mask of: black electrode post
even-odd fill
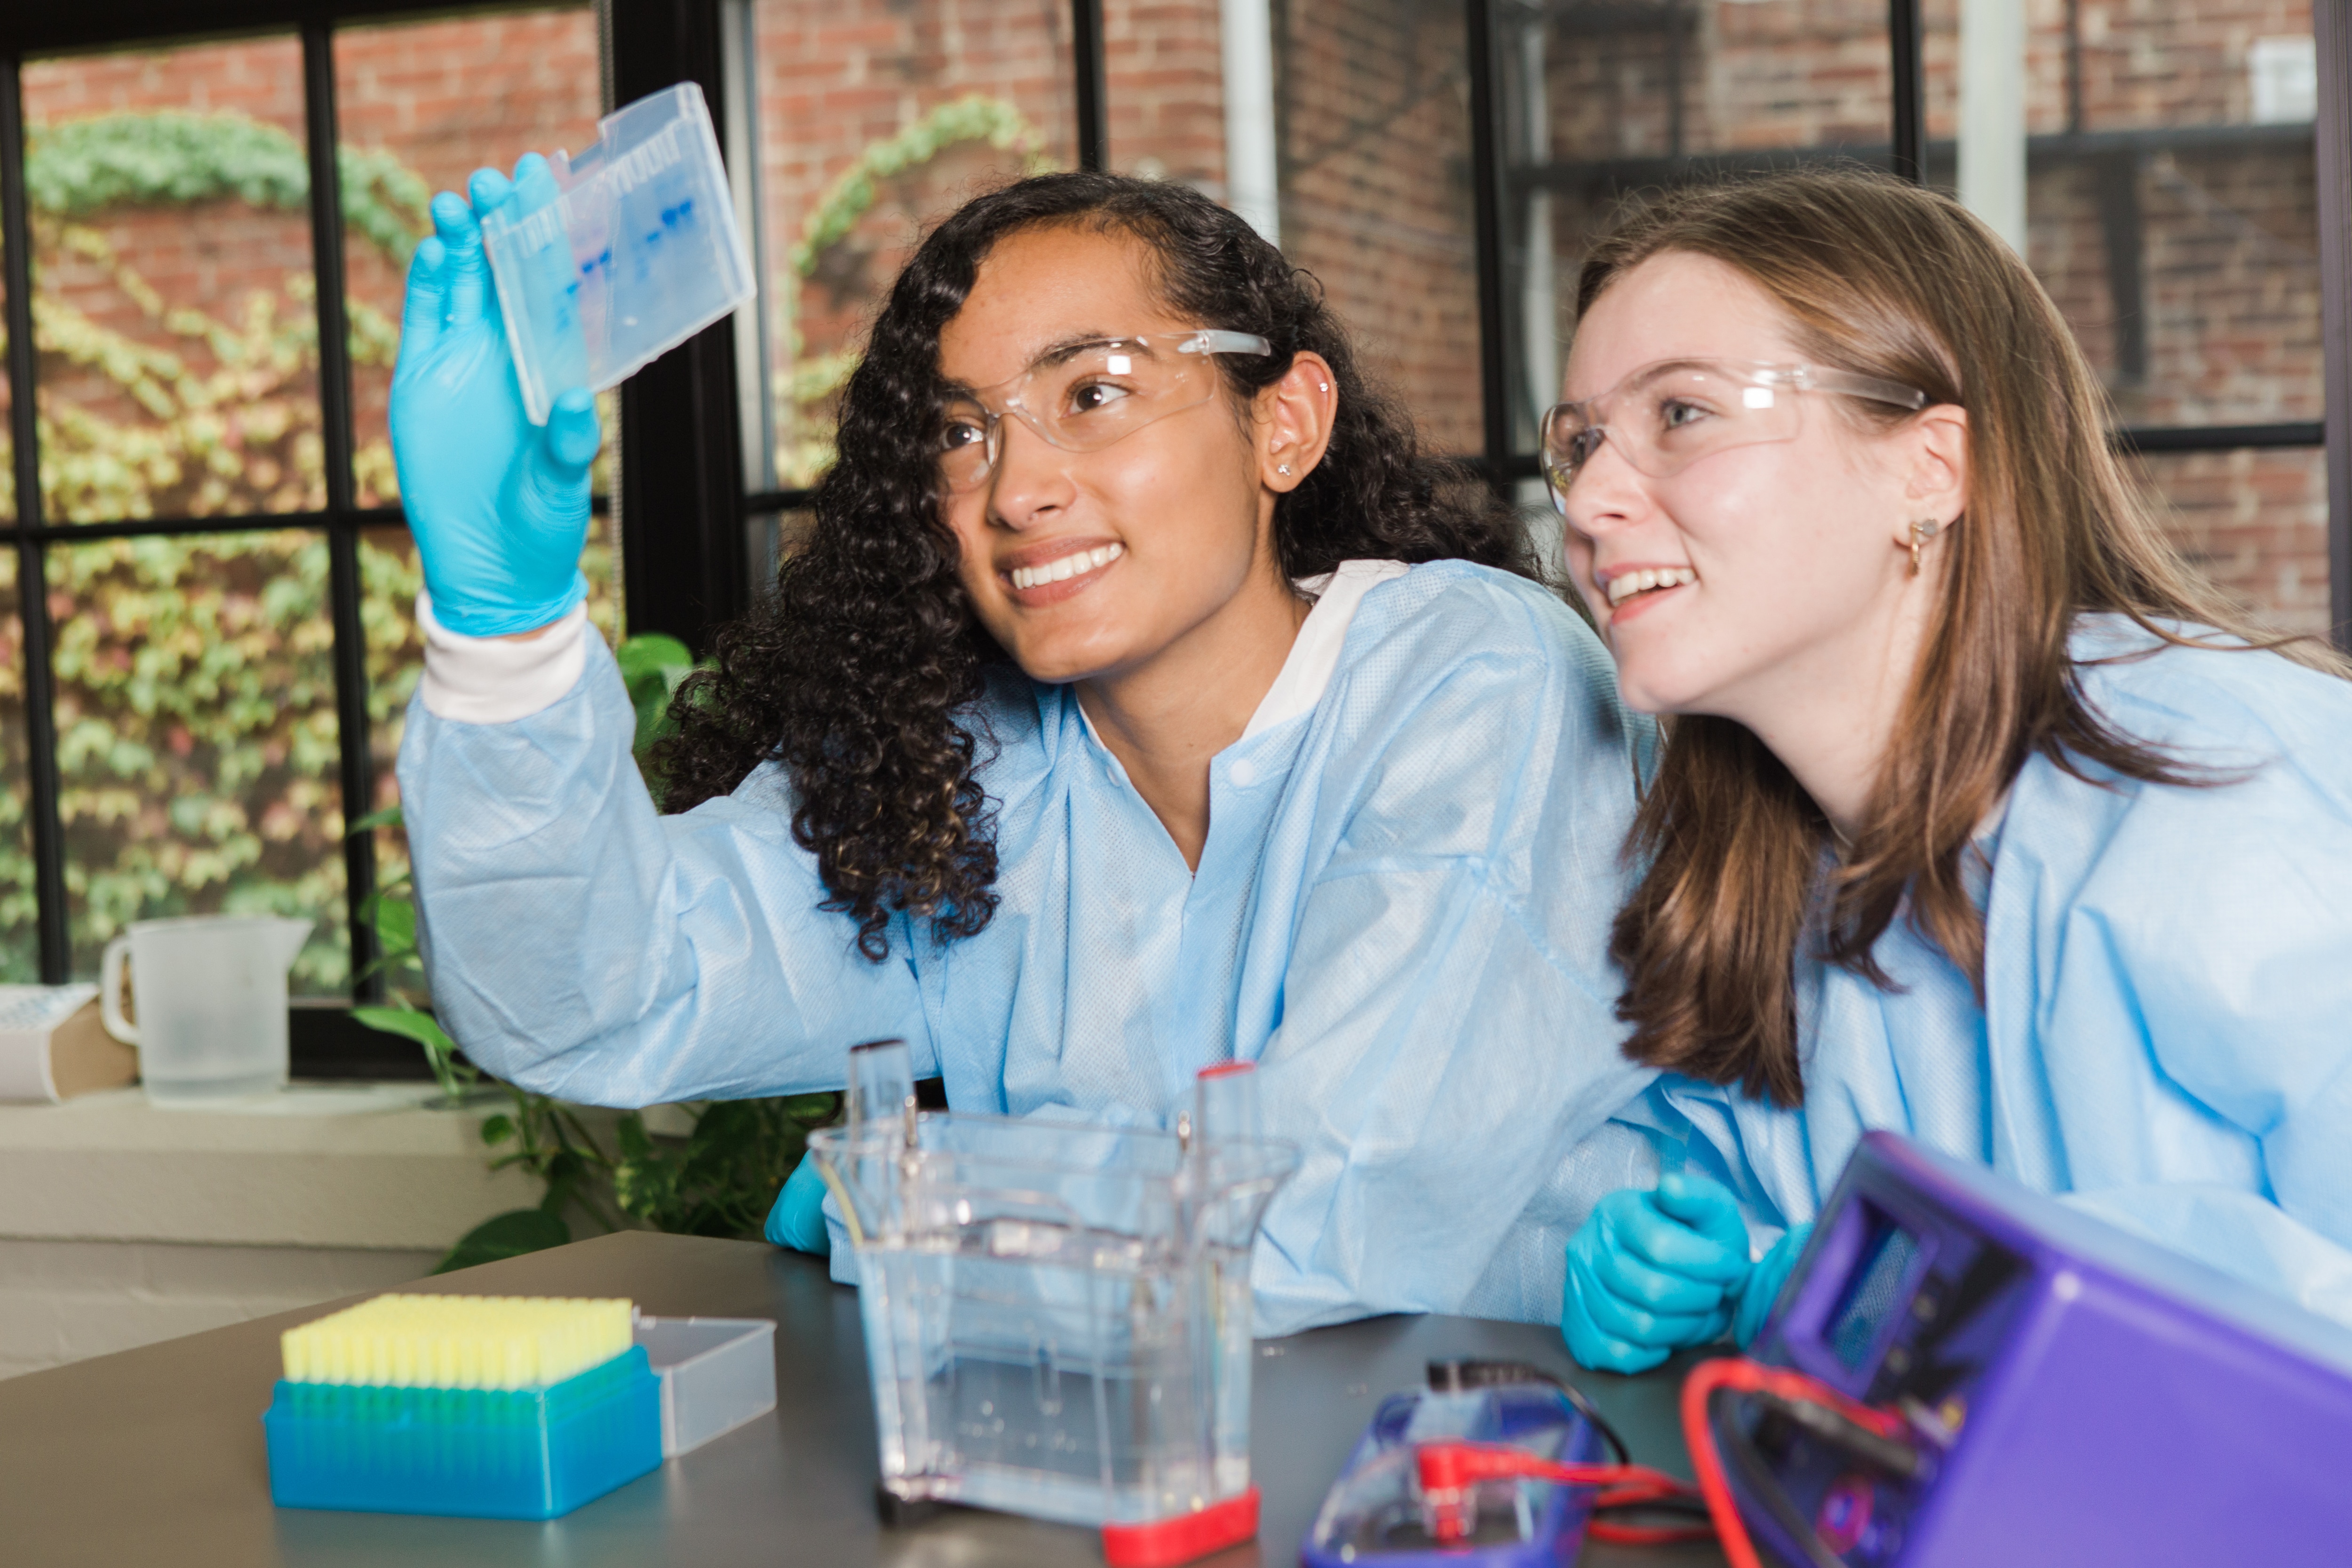
[[[1927,183],[1927,148],[1922,0],[1888,0],[1888,26],[1892,86],[1892,128],[1890,169],[1896,176],[1920,184]]]
[[[2319,267],[2324,359],[2325,427],[2331,630],[2336,646],[2352,651],[2352,0],[2315,0],[2314,14],[2318,74],[2318,111],[2315,129]]]
[[[7,361],[18,570],[16,585],[21,630],[28,805],[34,864],[40,980],[61,984],[70,979],[71,959],[64,872],[51,640],[46,579],[40,487],[31,260],[19,55],[0,58],[0,247],[4,247]]]
[[[1471,153],[1479,332],[1484,464],[1488,482],[1506,502],[1512,499],[1510,484],[1512,428],[1507,397],[1500,142],[1499,103],[1496,88],[1495,36],[1492,15],[1494,0],[1465,0]]]
[[[1072,46],[1076,113],[1076,161],[1082,170],[1101,171],[1110,168],[1103,0],[1072,0]]]
[[[698,656],[709,653],[716,628],[740,616],[750,605],[733,322],[722,319],[622,384],[618,513],[627,633],[663,632],[677,637]],[[716,124],[724,124],[726,89],[719,0],[610,0],[610,63],[615,104],[625,105],[684,80],[699,85]]]
[[[341,787],[351,967],[355,1002],[382,1000],[383,976],[370,973],[378,955],[375,931],[364,914],[374,889],[373,834],[350,830],[373,809],[373,788],[364,640],[352,458],[352,401],[345,288],[332,35],[327,22],[312,20],[302,26],[310,221],[318,340],[318,394],[322,426]]]

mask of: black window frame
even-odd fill
[[[348,821],[368,811],[374,786],[359,612],[360,531],[404,523],[401,509],[354,504],[332,49],[338,26],[417,16],[487,14],[530,5],[424,6],[412,0],[227,0],[206,7],[195,27],[183,0],[86,0],[72,7],[26,7],[0,24],[0,204],[17,517],[0,524],[0,544],[16,551],[23,634],[28,796],[42,980],[63,983],[71,970],[44,552],[57,542],[313,529],[328,541],[341,797]],[[21,65],[27,57],[286,31],[300,37],[328,495],[322,510],[279,515],[48,523],[41,516]],[[642,372],[622,388],[615,514],[629,629],[671,633],[698,653],[753,596],[745,531],[768,516],[807,505],[808,489],[750,489],[744,482],[733,332],[723,321]],[[2338,646],[2352,647],[2352,0],[2313,0],[2320,78],[2315,136],[2326,415],[2320,422],[2117,429],[2116,445],[2146,453],[2324,447],[2326,456],[2331,618]],[[1483,448],[1465,456],[1502,491],[1538,475],[1533,456],[1514,448],[1507,399],[1505,228],[1497,11],[1507,0],[1465,0]],[[730,88],[722,51],[723,0],[599,0],[606,103],[625,102],[680,80],[698,81],[723,123]],[[1942,151],[1927,142],[1920,0],[1888,0],[1887,28],[1893,84],[1886,162],[1896,173],[1921,179]],[[295,1069],[303,1076],[410,1075],[422,1067],[404,1042],[356,1028],[340,1008],[296,1008]],[[1076,156],[1084,168],[1109,165],[1102,0],[1070,0]],[[374,942],[359,910],[376,884],[373,836],[346,840],[347,918],[355,974],[373,957]],[[2043,156],[2115,155],[2075,132],[2050,141]],[[376,983],[358,981],[353,1000],[373,999]]]

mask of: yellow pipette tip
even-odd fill
[[[297,1383],[511,1390],[542,1387],[559,1383],[625,1352],[633,1342],[634,1304],[628,1300],[393,1294],[377,1298],[289,1331],[281,1338],[285,1379]]]

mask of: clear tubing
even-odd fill
[[[1258,1082],[1253,1062],[1232,1061],[1205,1068],[1197,1074],[1193,1134],[1199,1142],[1248,1141],[1262,1138]]]
[[[864,1043],[851,1047],[847,1089],[846,1121],[853,1131],[870,1121],[900,1122],[914,1095],[910,1049],[903,1039],[894,1038]]]

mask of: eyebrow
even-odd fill
[[[1119,334],[1087,329],[1055,340],[1033,358],[1013,379],[1037,370],[1065,363],[1088,349],[1101,347],[1116,342],[1137,343],[1137,357],[1153,357],[1148,343],[1139,342],[1135,334]],[[961,382],[947,381],[944,387],[948,394],[976,396],[978,390]]]
[[[1577,405],[1591,402],[1594,398],[1614,391],[1637,376],[1647,377],[1666,372],[1735,362],[1727,361],[1718,356],[1694,354],[1653,361],[1633,368],[1609,387],[1587,398],[1563,400],[1566,404]]]

